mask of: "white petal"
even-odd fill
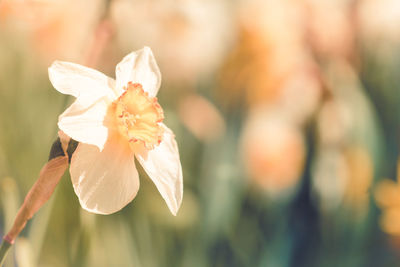
[[[59,117],[58,127],[69,136],[79,142],[80,142],[97,146],[101,150],[103,150],[104,145],[108,137],[108,128],[104,124],[104,119],[106,115],[109,103],[104,98],[99,100],[89,107],[85,107],[77,100],[66,110]]]
[[[86,210],[94,213],[103,214],[110,214],[118,211],[131,202],[136,195],[139,188],[139,180],[137,171],[134,162],[134,156],[130,149],[117,141],[111,140],[105,144],[104,151],[100,152],[95,146],[80,143],[77,148],[72,157],[70,171],[72,183],[81,205]]]
[[[165,129],[162,141],[159,145],[152,150],[148,151],[147,155],[137,153],[136,156],[138,160],[154,183],[166,202],[171,212],[175,215],[180,207],[182,200],[183,189],[182,170],[180,161],[178,147],[174,135],[170,129],[163,125]]]
[[[49,68],[49,78],[55,89],[64,94],[67,94],[75,96],[82,106],[89,106],[100,98],[107,97],[112,101],[117,97],[117,95],[113,88],[115,87],[115,81],[98,71],[73,63],[59,61],[55,61]]]
[[[153,53],[149,47],[144,47],[143,49],[133,52],[124,57],[122,61],[117,65],[116,70],[116,86],[117,90],[121,93],[126,85],[130,82],[136,83],[140,83],[145,91],[152,97],[156,96],[161,84],[161,74],[154,57]]]

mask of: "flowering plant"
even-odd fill
[[[173,132],[162,123],[164,118],[163,111],[156,98],[161,82],[161,76],[160,72],[150,48],[144,47],[143,49],[130,53],[116,66],[116,81],[95,70],[77,64],[58,61],[54,62],[49,69],[49,77],[53,85],[59,92],[75,96],[76,100],[59,118],[58,126],[67,135],[80,143],[72,156],[70,170],[73,187],[82,207],[91,212],[102,214],[109,214],[120,210],[135,197],[139,188],[139,178],[134,162],[135,157],[155,184],[173,214],[176,215],[181,203],[183,190],[182,179],[182,173],[178,150]]]

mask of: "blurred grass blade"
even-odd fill
[[[2,242],[0,246],[0,265],[1,267],[4,262],[5,258],[5,257],[9,249],[11,248],[12,244],[6,241],[7,240],[2,240]]]

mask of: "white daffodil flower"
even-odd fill
[[[58,126],[62,131],[75,140],[80,142],[71,159],[70,172],[73,186],[82,207],[91,212],[101,214],[111,214],[121,209],[135,198],[139,187],[139,177],[134,161],[135,157],[155,184],[171,211],[175,216],[181,204],[183,191],[182,172],[178,149],[173,132],[162,123],[164,118],[163,111],[156,98],[161,82],[161,75],[154,57],[150,48],[144,47],[143,49],[130,53],[116,66],[116,81],[97,71],[74,63],[55,61],[49,69],[49,78],[55,89],[64,94],[73,95],[77,99],[59,118]]]

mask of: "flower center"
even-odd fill
[[[115,115],[117,128],[121,135],[127,139],[133,146],[139,142],[140,142],[148,149],[152,149],[161,142],[162,139],[163,129],[160,124],[164,119],[163,110],[157,101],[157,97],[149,97],[147,92],[144,92],[141,84],[129,82],[125,91],[118,99],[114,101]]]

